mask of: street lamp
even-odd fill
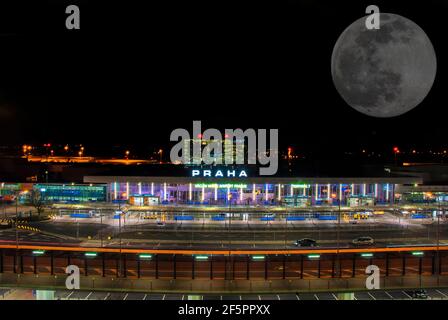
[[[397,154],[401,152],[400,151],[398,147],[394,147],[393,150],[394,154],[395,166],[397,166]]]
[[[159,149],[158,152],[158,153],[160,157],[160,163],[162,163],[163,155],[163,149]]]

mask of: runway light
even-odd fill
[[[311,259],[319,259],[320,257],[320,255],[318,254],[312,254],[308,255],[308,258]]]
[[[36,255],[42,255],[46,252],[43,250],[35,250],[31,252],[33,253],[31,254]]]
[[[85,255],[87,257],[96,257],[97,255],[97,253],[95,252],[86,252]]]
[[[205,255],[199,255],[194,257],[196,258],[194,259],[198,260],[202,260],[202,261],[204,260],[208,260],[209,257]]]
[[[373,253],[363,253],[362,252],[361,257],[367,258],[369,258],[373,257]]]
[[[152,257],[152,255],[150,254],[139,254],[139,258],[142,259],[151,259]]]
[[[254,255],[253,257],[252,255],[252,260],[258,260],[256,261],[263,260],[265,259],[265,256],[263,255]]]
[[[415,251],[417,252],[412,252],[412,255],[417,256],[423,256],[424,254],[424,252],[420,251]]]

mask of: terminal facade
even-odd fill
[[[236,176],[231,178],[221,178],[197,176],[191,177],[123,176],[85,176],[83,184],[43,183],[0,183],[0,196],[3,201],[13,201],[17,198],[19,202],[26,203],[34,192],[38,192],[44,201],[48,203],[115,202],[126,203],[136,206],[169,205],[210,206],[274,206],[297,207],[324,206],[368,206],[410,203],[448,203],[448,186],[433,186],[423,185],[420,177],[321,178],[279,177],[240,177]]]
[[[202,177],[161,177],[87,176],[83,178],[86,183],[107,185],[107,195],[108,201],[124,201],[137,206],[142,206],[155,204],[170,205],[248,206],[267,206],[272,205],[279,206],[304,207],[318,205],[372,206],[379,204],[392,204],[399,200],[396,193],[396,189],[405,185],[413,186],[421,183],[419,178],[398,177],[388,178],[308,178],[240,177],[228,178]]]

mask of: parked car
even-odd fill
[[[418,289],[411,292],[411,297],[414,299],[428,299],[428,295],[426,291],[427,290],[422,289]]]
[[[157,226],[161,227],[165,226],[165,222],[161,221],[157,221],[157,224],[156,222]]]
[[[308,238],[304,238],[299,240],[298,240],[294,242],[295,247],[296,246],[305,247],[312,247],[317,246],[317,244],[316,240]]]
[[[357,246],[368,245],[373,245],[374,243],[374,239],[372,237],[366,236],[362,236],[364,237],[359,237],[353,240],[352,243],[352,244]]]

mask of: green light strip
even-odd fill
[[[361,256],[364,257],[373,257],[373,253],[362,253]]]
[[[96,257],[97,255],[97,253],[95,252],[87,252],[86,251],[85,256],[90,257]]]
[[[32,254],[35,255],[41,255],[45,253],[45,251],[43,250],[36,250],[32,251]]]
[[[152,257],[152,255],[150,254],[139,254],[139,258],[142,259],[151,259]]]
[[[251,257],[253,258],[251,259],[256,260],[264,260],[265,258],[265,256],[256,255]]]
[[[206,256],[200,255],[202,256],[195,256],[195,259],[198,260],[208,260],[208,258],[210,257]]]
[[[311,259],[319,259],[320,257],[320,255],[316,254],[315,254],[308,255],[308,258]]]
[[[418,251],[416,252],[412,252],[412,255],[417,256],[423,256],[424,254],[424,252]]]

